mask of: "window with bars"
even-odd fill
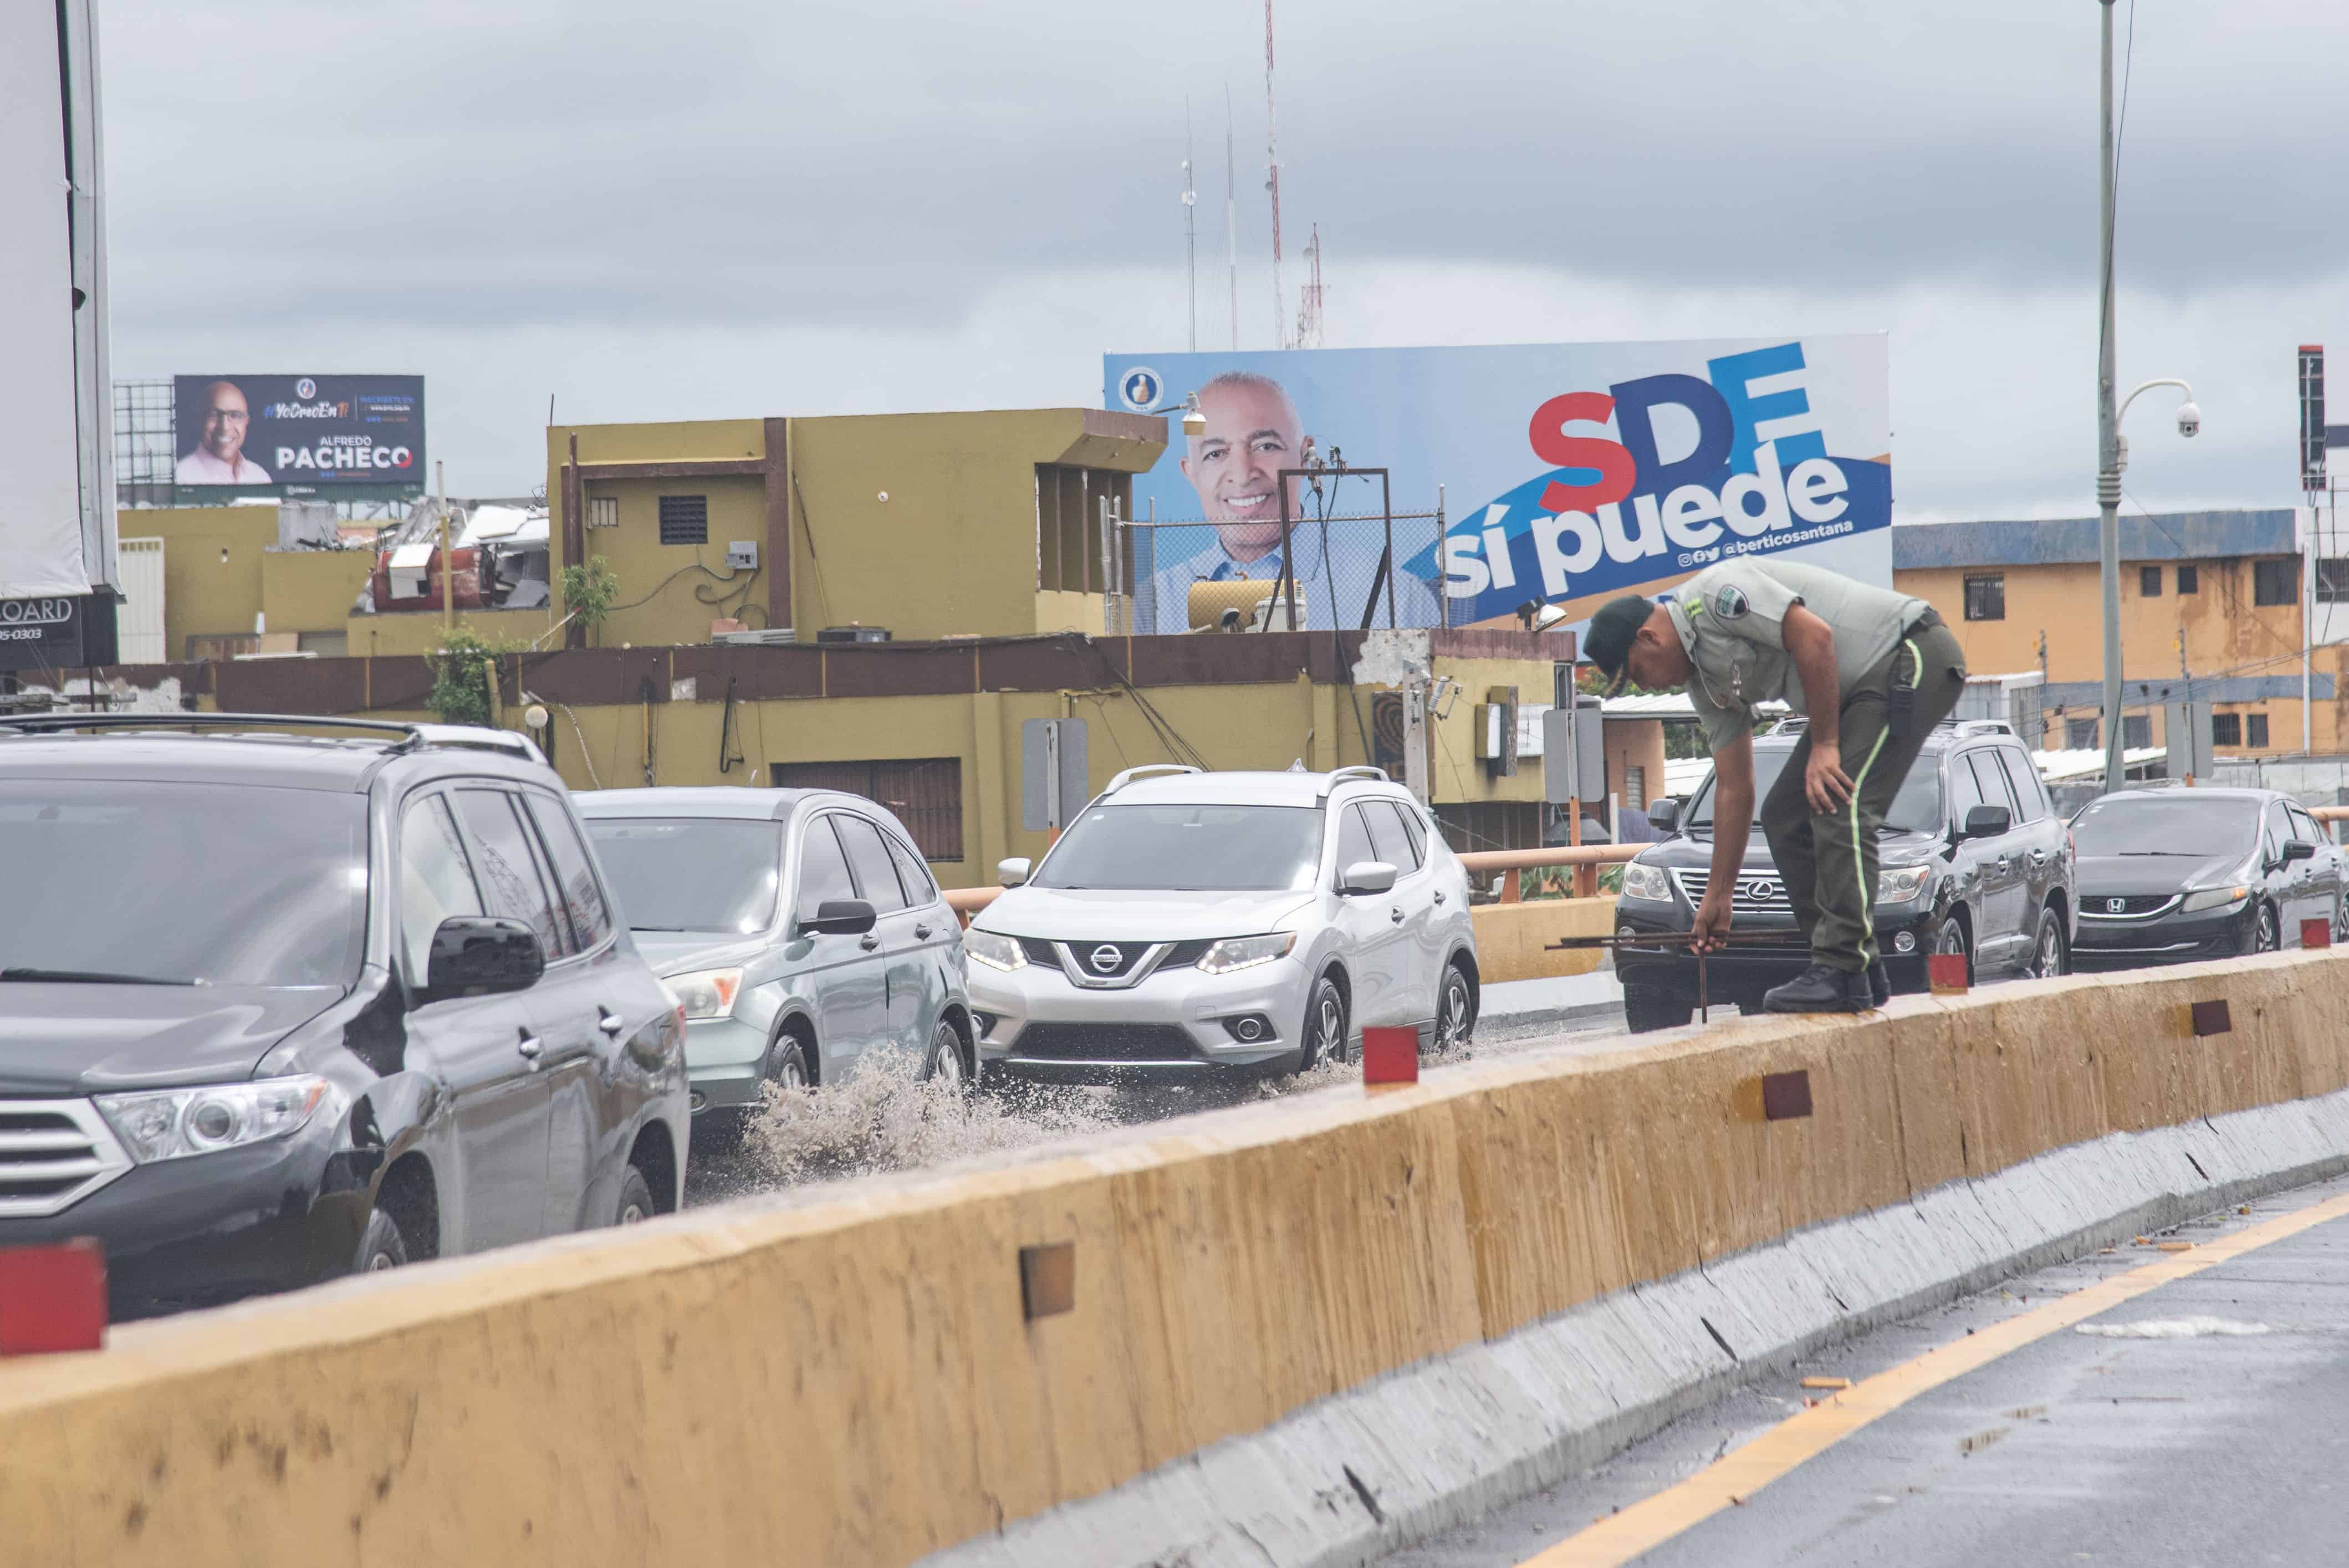
[[[2140,567],[2140,596],[2147,598],[2159,597],[2162,593],[2162,569],[2158,565]]]
[[[2176,593],[2180,595],[2199,594],[2199,569],[2197,565],[2181,563],[2176,569]]]
[[[905,826],[918,851],[929,861],[959,861],[965,859],[960,758],[953,758],[770,764],[770,780],[775,787],[832,789],[870,799],[887,808]]]
[[[2099,719],[2093,717],[2069,717],[2064,720],[2064,746],[2071,749],[2092,749],[2099,745]]]
[[[2314,596],[2321,603],[2337,603],[2349,602],[2349,558],[2319,558],[2314,562]]]
[[[658,522],[659,542],[664,545],[702,545],[708,542],[708,510],[706,495],[663,495],[658,498]]]
[[[2122,742],[2125,749],[2148,748],[2151,745],[2151,722],[2149,715],[2124,715],[2122,718],[2123,731]]]
[[[2269,716],[2262,712],[2245,715],[2245,744],[2251,748],[2263,748],[2269,746]]]
[[[1964,619],[1968,621],[2002,621],[2005,617],[2003,574],[1967,576],[1964,580]]]
[[[2211,716],[2211,738],[2213,746],[2238,747],[2242,744],[2242,730],[2241,715],[2233,713],[2218,713]]]
[[[2253,565],[2253,599],[2255,606],[2280,606],[2296,603],[2298,596],[2297,560],[2290,558],[2254,561]]]

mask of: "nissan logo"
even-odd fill
[[[2106,905],[2107,913],[2116,914],[2124,913],[2126,909],[2126,900],[2119,898],[2111,898],[2106,901]]]
[[[1113,974],[1123,964],[1123,953],[1117,946],[1105,944],[1094,949],[1089,955],[1089,961],[1094,969],[1103,974]]]

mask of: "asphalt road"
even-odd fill
[[[1636,1558],[1556,1555],[1546,1564],[1633,1561],[1647,1568],[1747,1568],[1897,1564],[1903,1568],[2036,1568],[2090,1563],[2174,1568],[2349,1563],[2349,1213],[2266,1244],[2039,1338],[1913,1398],[1781,1475]],[[1696,1476],[1683,1495],[1706,1493],[1705,1467],[1804,1409],[1803,1376],[1867,1378],[2098,1282],[2175,1254],[2127,1244],[1876,1333],[1690,1417],[1591,1473],[1440,1540],[1386,1559],[1387,1568],[1515,1568],[1613,1513]],[[2349,1191],[2342,1181],[2181,1226],[2174,1238],[2202,1245]]]

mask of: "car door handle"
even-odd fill
[[[599,1006],[598,1029],[608,1037],[617,1037],[626,1027],[624,1019],[608,1009]]]
[[[516,1046],[517,1052],[526,1059],[535,1063],[543,1053],[543,1042],[540,1037],[518,1030],[519,1037]]]
[[[1433,902],[1440,905],[1445,902],[1445,894],[1440,891],[1433,893]]]
[[[1391,907],[1391,921],[1396,923],[1401,923],[1405,918],[1404,912],[1399,907]]]
[[[880,939],[875,935],[868,933],[861,938],[858,944],[861,950],[871,953],[881,945]]]
[[[926,923],[917,923],[913,929],[917,940],[926,941],[932,935],[932,927]]]

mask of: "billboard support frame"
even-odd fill
[[[1349,467],[1340,459],[1337,464],[1310,468],[1285,468],[1278,469],[1276,484],[1279,499],[1283,563],[1275,583],[1274,604],[1287,601],[1287,631],[1297,631],[1297,584],[1293,570],[1293,522],[1306,521],[1290,517],[1288,480],[1293,477],[1316,480],[1328,477],[1334,480],[1347,477],[1379,477],[1381,494],[1382,553],[1379,578],[1374,582],[1372,602],[1366,607],[1363,629],[1368,631],[1380,585],[1383,584],[1391,629],[1396,623],[1392,569],[1393,513],[1392,504],[1390,470],[1383,467]],[[1331,624],[1338,625],[1338,605],[1330,605]],[[1442,537],[1441,510],[1438,506],[1438,539]]]

